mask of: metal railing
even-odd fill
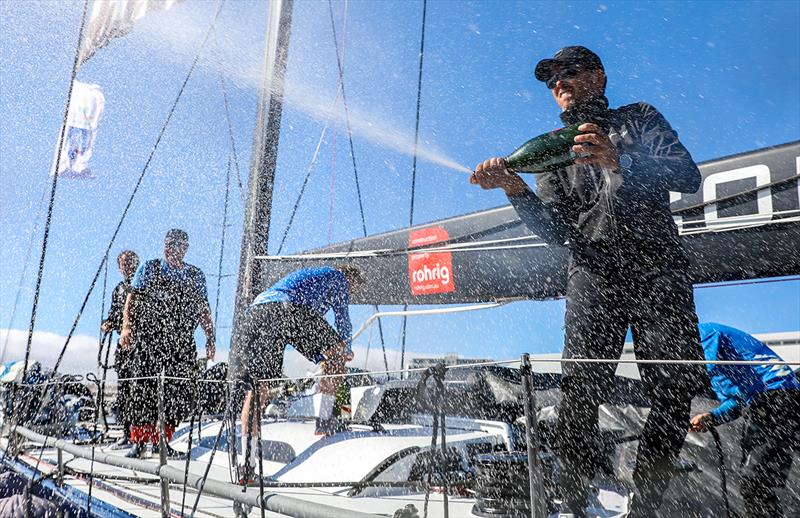
[[[23,427],[18,427],[14,433],[34,443],[41,444],[42,448],[51,447],[58,451],[59,459],[63,459],[61,452],[65,452],[78,458],[91,459],[93,455],[95,462],[157,476],[162,482],[180,484],[198,491],[202,486],[205,493],[258,509],[259,508],[287,516],[298,518],[377,518],[378,515],[343,509],[290,497],[272,492],[265,492],[262,499],[257,492],[243,492],[242,486],[211,479],[204,480],[202,476],[190,473],[186,474],[180,469],[162,463],[158,464],[139,459],[132,459],[99,451],[92,452],[92,448],[78,446],[61,439],[57,439],[43,435]],[[161,492],[162,509],[166,508],[165,495]],[[58,471],[63,470],[63,464]]]

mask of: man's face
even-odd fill
[[[579,104],[587,99],[603,95],[604,89],[605,76],[603,70],[586,70],[578,71],[563,67],[554,69],[551,92],[556,102],[562,111],[566,110],[571,106],[575,104]]]
[[[188,243],[176,241],[165,240],[164,253],[165,259],[170,263],[182,263],[188,249]]]
[[[125,279],[129,279],[133,277],[138,267],[138,260],[134,257],[127,255],[125,255],[118,258],[118,267],[120,272]]]

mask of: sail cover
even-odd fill
[[[566,248],[546,244],[531,233],[519,219],[510,205],[337,244],[291,256],[265,257],[263,287],[267,287],[286,274],[299,268],[322,265],[353,264],[362,269],[368,281],[367,286],[352,302],[362,304],[429,304],[486,302],[507,299],[546,299],[562,296],[565,290],[568,253]],[[800,141],[709,161],[699,165],[703,180],[701,187],[695,194],[672,194],[672,210],[680,229],[682,241],[691,261],[690,276],[695,284],[800,274]]]

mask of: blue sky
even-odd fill
[[[559,126],[558,111],[545,87],[531,77],[535,62],[567,44],[586,44],[603,58],[609,79],[608,95],[612,106],[643,100],[663,111],[697,162],[800,138],[800,5],[796,2],[449,2],[431,0],[428,5],[420,132],[423,151],[471,167],[486,157],[505,154],[530,137]],[[129,195],[215,11],[216,2],[189,0],[167,12],[149,14],[130,34],[97,53],[80,71],[77,79],[102,86],[107,100],[93,159],[94,181],[59,181],[36,329],[57,334],[67,333]],[[263,2],[227,2],[214,35],[184,93],[112,252],[131,247],[145,258],[158,257],[164,232],[173,225],[185,228],[192,237],[187,260],[207,272],[211,302],[215,301],[225,170],[230,153],[220,82],[226,80],[242,179],[247,181],[267,8]],[[27,329],[42,229],[39,225],[16,318],[9,322],[34,225],[45,208],[40,204],[65,102],[82,2],[0,2],[0,233],[5,241],[0,257],[0,328]],[[354,145],[370,234],[407,226],[412,159],[402,148],[413,140],[421,2],[333,1],[338,39],[344,50],[346,93],[355,131]],[[269,251],[274,252],[330,109],[341,118],[341,102],[335,103],[337,71],[327,2],[296,2]],[[408,349],[432,354],[452,352],[475,357],[516,357],[522,352],[558,351],[562,342],[563,302],[525,302],[481,313],[420,318],[409,322]],[[295,252],[329,243],[360,236],[361,230],[346,132],[335,115],[284,251]],[[718,321],[753,332],[800,330],[800,281],[696,290],[700,320]],[[504,204],[504,196],[468,186],[465,175],[428,159],[418,162],[415,222],[420,223]],[[236,273],[243,204],[234,184],[224,274]],[[235,278],[225,278],[221,290],[219,345],[227,347]],[[77,331],[94,336],[99,322],[102,293],[98,285]],[[398,320],[385,322],[388,347],[396,349],[400,330]],[[356,306],[352,312],[356,328],[372,311]],[[107,292],[119,278],[111,269]]]

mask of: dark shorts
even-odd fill
[[[282,369],[285,347],[291,345],[311,362],[318,363],[325,359],[323,352],[340,344],[342,340],[340,336],[321,315],[306,307],[285,303],[268,303],[255,306],[249,309],[242,327],[243,339],[239,341],[238,350],[232,352],[230,363],[231,373],[235,379],[249,383],[260,380],[282,377]]]

